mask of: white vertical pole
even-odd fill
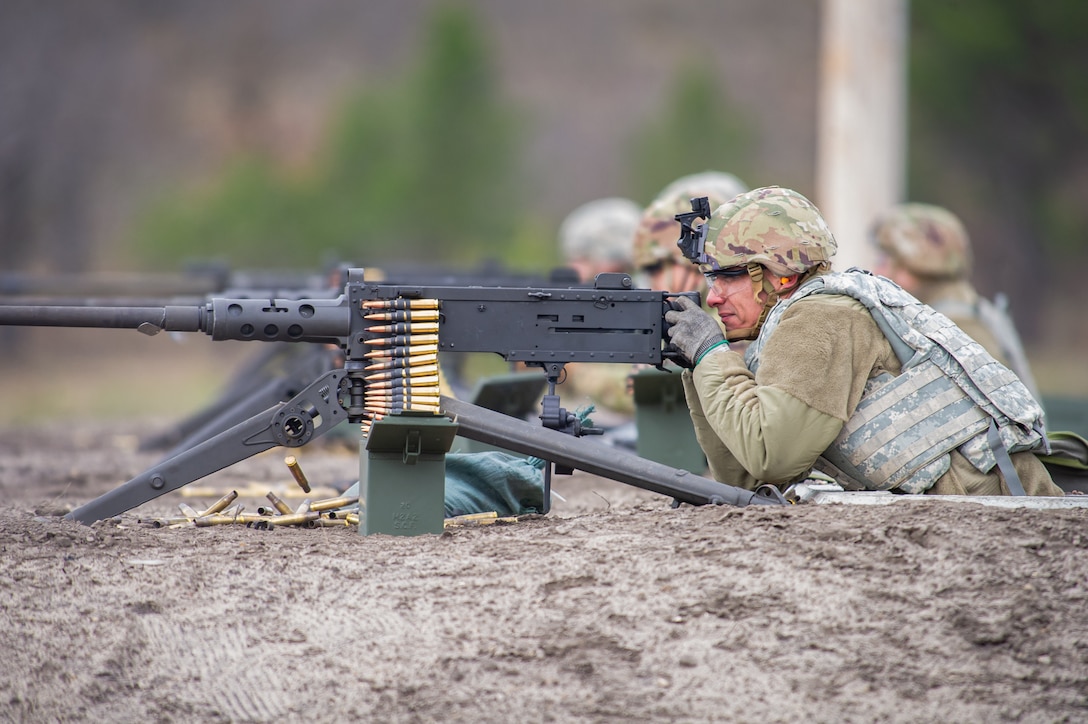
[[[867,241],[867,230],[874,216],[888,207],[905,200],[906,110],[908,0],[823,0],[822,15],[816,199],[814,199],[840,244],[834,266],[838,271],[852,266],[871,267],[874,255]]]

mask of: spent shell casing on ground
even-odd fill
[[[178,507],[182,514],[189,518],[193,518],[200,517],[200,513],[187,504],[183,502],[178,504]]]
[[[436,309],[421,309],[417,310],[405,310],[385,312],[375,312],[364,315],[364,319],[372,321],[400,322],[435,321],[439,319],[439,311]]]
[[[438,334],[408,334],[406,335],[393,335],[385,337],[379,337],[366,340],[366,344],[372,347],[392,347],[407,346],[429,344],[437,344],[439,340]]]
[[[358,496],[340,496],[340,497],[325,499],[313,502],[310,506],[310,510],[317,511],[326,511],[351,505],[358,503]]]
[[[314,527],[345,527],[350,524],[345,519],[331,518],[324,517],[326,518],[319,518],[313,521]]]
[[[198,515],[201,517],[221,512],[238,497],[237,491],[232,490]]]
[[[353,525],[357,526],[359,523],[359,513],[353,513],[347,515],[345,519],[348,525]]]
[[[186,517],[174,517],[170,518],[160,518],[147,521],[141,520],[140,523],[148,523],[155,528],[162,528],[185,523],[190,523],[195,519]]]
[[[362,302],[362,308],[367,309],[392,310],[402,310],[433,309],[437,310],[439,307],[439,300],[435,299],[416,299],[396,298],[398,299],[380,300],[368,300]]]
[[[236,516],[241,514],[244,509],[243,505],[239,503],[221,511],[217,514],[231,516]]]
[[[306,476],[302,470],[295,456],[290,455],[285,457],[284,461],[295,480],[304,493],[309,493],[311,489]]]
[[[214,514],[195,518],[192,522],[198,527],[207,527],[217,525],[233,524],[239,521],[233,516],[218,514]]]
[[[364,353],[363,358],[370,359],[400,358],[426,354],[437,354],[437,342],[434,343],[395,347],[385,347]]]
[[[294,512],[286,503],[273,493],[269,492],[266,497],[272,504],[279,513],[284,515],[291,514]]]
[[[358,506],[345,509],[338,509],[326,511],[323,512],[323,517],[342,519],[351,514],[357,514],[358,510]]]
[[[488,511],[479,513],[465,514],[451,517],[445,519],[445,522],[452,522],[473,521],[485,519],[495,519],[499,517],[496,511]]]
[[[400,370],[425,365],[437,365],[437,353],[423,354],[408,357],[404,357],[392,358],[370,363],[364,367],[364,371],[371,372],[378,370]]]
[[[288,515],[283,515],[268,519],[269,526],[282,526],[299,525],[309,527],[313,527],[313,522],[320,518],[320,513],[316,511],[306,511],[308,512],[295,513]]]
[[[375,334],[409,335],[431,333],[438,333],[439,329],[439,324],[435,321],[413,321],[409,322],[400,322],[392,324],[371,326],[365,331]]]
[[[308,498],[305,498],[293,512],[296,514],[306,513],[310,511],[310,506],[312,501]]]

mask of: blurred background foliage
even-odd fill
[[[216,259],[232,265],[311,266],[344,260],[364,265],[424,258],[428,263],[468,267],[497,258],[512,269],[559,265],[554,228],[521,190],[532,186],[519,151],[532,122],[501,90],[495,60],[479,18],[466,7],[439,6],[431,17],[418,66],[399,82],[383,88],[361,88],[338,111],[313,164],[299,171],[276,164],[267,157],[249,155],[236,160],[208,187],[173,192],[149,206],[132,229],[127,252],[144,266],[174,268],[195,259]],[[692,63],[680,70],[659,113],[634,131],[624,145],[622,194],[646,204],[671,180],[694,171],[725,167],[744,178],[751,170],[750,147],[755,134],[740,108],[729,102],[710,68]]]
[[[185,259],[216,257],[236,265],[305,265],[338,260],[369,264],[394,259],[427,259],[429,263],[472,262],[500,248],[523,264],[545,261],[530,253],[541,245],[514,245],[527,200],[516,193],[521,172],[517,149],[524,123],[499,88],[494,62],[478,23],[468,10],[442,7],[432,19],[418,67],[396,86],[362,89],[344,103],[312,164],[300,170],[282,167],[263,157],[238,158],[210,188],[176,193],[156,202],[134,228],[130,248],[147,265],[173,267]]]
[[[743,180],[755,177],[750,149],[754,146],[757,134],[741,108],[733,103],[725,91],[721,89],[713,71],[704,65],[692,65],[679,72],[657,117],[650,117],[642,127],[637,127],[625,146],[626,175],[626,194],[641,203],[648,203],[671,181],[694,171],[726,169]]]

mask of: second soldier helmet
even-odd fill
[[[674,181],[664,188],[642,213],[633,243],[633,263],[636,269],[645,269],[665,262],[686,263],[677,245],[681,225],[674,219],[676,215],[690,210],[690,198],[708,196],[712,208],[747,190],[746,186],[734,175],[722,172],[708,171],[682,177]]]
[[[972,261],[969,238],[964,226],[956,215],[944,208],[929,204],[909,203],[894,207],[876,218],[869,234],[878,248],[890,256],[901,266],[919,277],[932,278],[957,278],[969,275]]]

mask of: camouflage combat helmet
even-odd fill
[[[582,205],[570,213],[561,224],[558,235],[562,252],[567,260],[580,259],[590,259],[612,262],[629,262],[632,238],[640,217],[640,208],[635,202],[623,198],[613,197],[595,200]]]
[[[898,264],[919,277],[947,279],[964,277],[969,274],[972,260],[969,238],[965,228],[957,216],[942,207],[918,203],[909,203],[897,206],[878,217],[871,228],[870,237],[880,250],[892,257]]]
[[[687,263],[676,244],[679,235],[680,224],[675,220],[676,214],[690,210],[690,199],[694,197],[707,196],[713,208],[746,191],[747,187],[730,173],[707,171],[682,177],[672,182],[661,191],[642,213],[633,243],[633,262],[636,269],[645,269],[670,260],[676,263]]]
[[[816,207],[805,197],[795,191],[775,186],[756,189],[738,196],[714,210],[707,224],[704,253],[699,261],[700,270],[705,274],[732,267],[761,265],[780,275],[802,274],[816,267],[828,268],[838,246],[832,233]]]

